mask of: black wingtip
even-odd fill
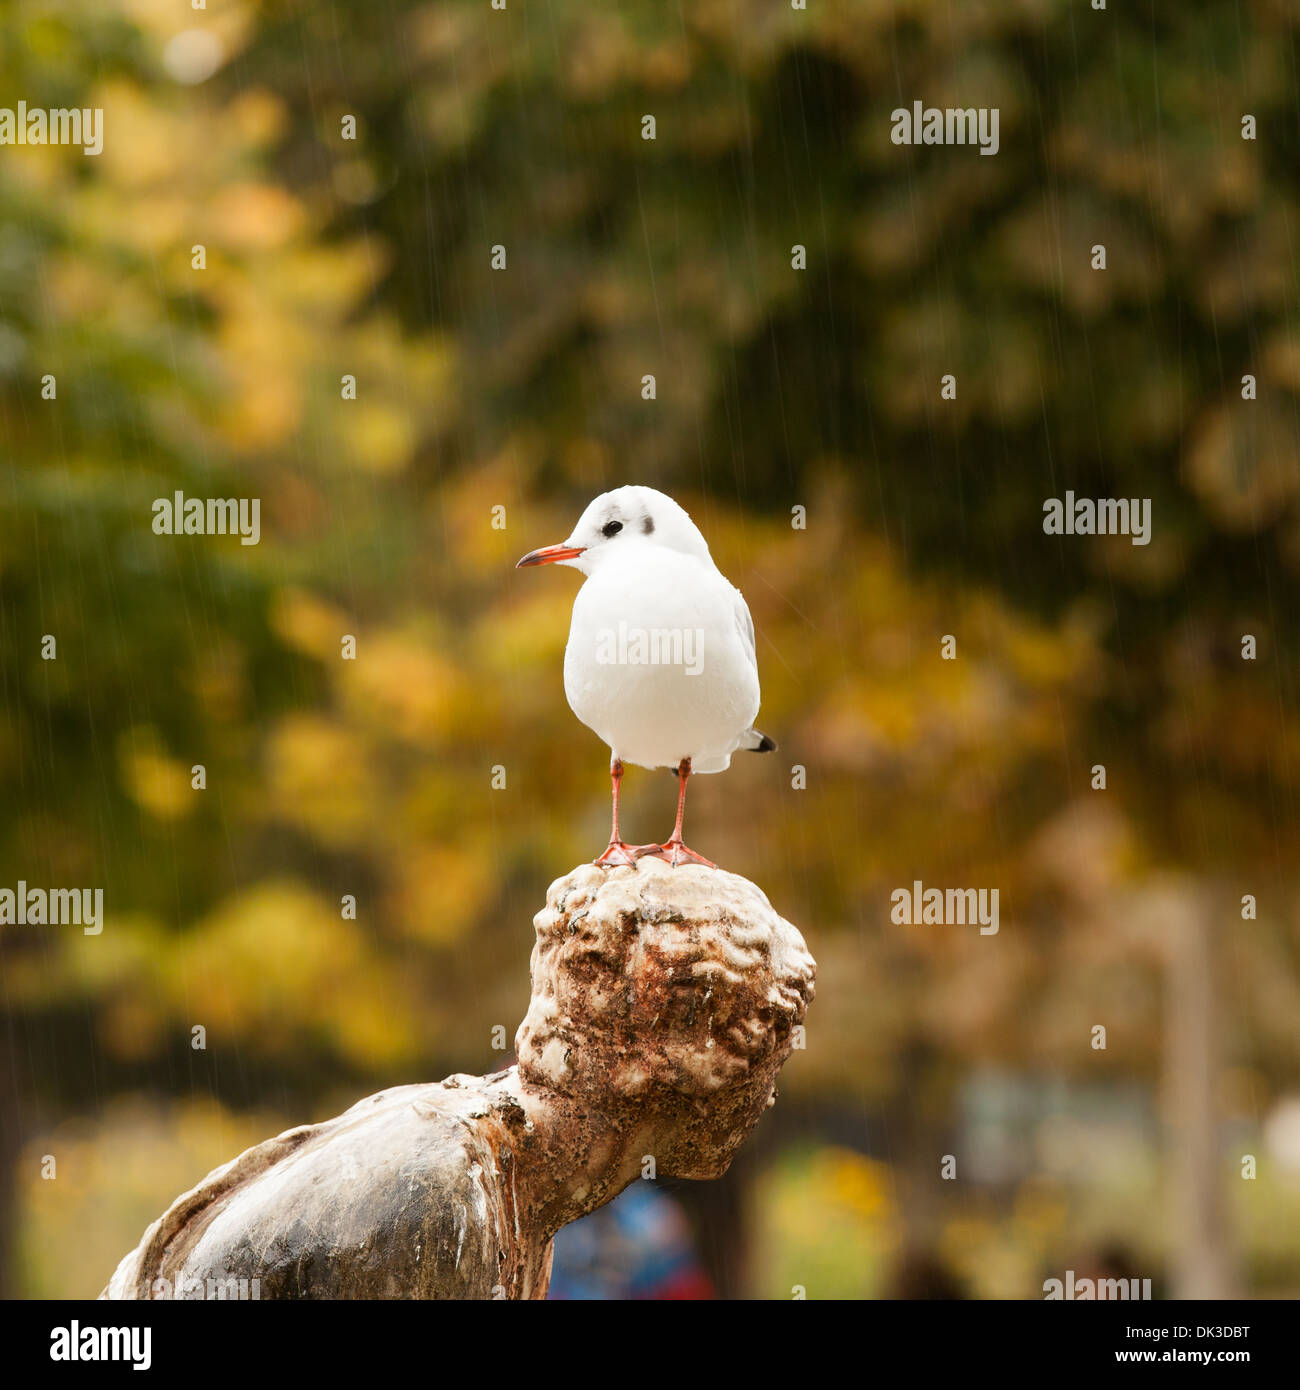
[[[765,752],[776,751],[778,748],[776,741],[766,734],[761,734],[759,743],[753,751],[760,752]]]

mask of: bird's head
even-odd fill
[[[615,553],[625,553],[628,547],[651,545],[710,560],[708,545],[686,511],[667,494],[642,485],[627,485],[599,495],[586,508],[566,541],[530,552],[517,562],[517,568],[550,563],[564,564],[589,574],[606,558]]]

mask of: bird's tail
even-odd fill
[[[776,751],[778,747],[776,741],[769,736],[751,728],[744,735],[740,746],[745,750],[759,752],[765,752]]]

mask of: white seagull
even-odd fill
[[[587,578],[575,599],[564,667],[565,692],[573,712],[610,747],[613,810],[610,843],[596,865],[630,865],[644,855],[717,867],[682,843],[682,817],[689,774],[726,771],[735,750],[772,751],[776,742],[752,727],[760,702],[753,621],[742,594],[718,571],[703,537],[684,509],[669,496],[650,487],[627,485],[601,495],[589,504],[567,541],[528,553],[516,567],[558,563],[580,570]],[[677,815],[672,835],[665,843],[634,846],[624,843],[619,833],[619,793],[624,761],[648,768],[676,768],[679,780]]]

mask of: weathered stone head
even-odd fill
[[[583,1100],[615,1118],[627,1113],[650,1136],[660,1174],[689,1178],[719,1177],[774,1095],[775,1082],[814,992],[815,965],[799,932],[777,914],[757,886],[733,874],[646,858],[625,869],[580,868],[552,885],[545,908],[535,917],[531,1004],[515,1041],[523,1081]]]

